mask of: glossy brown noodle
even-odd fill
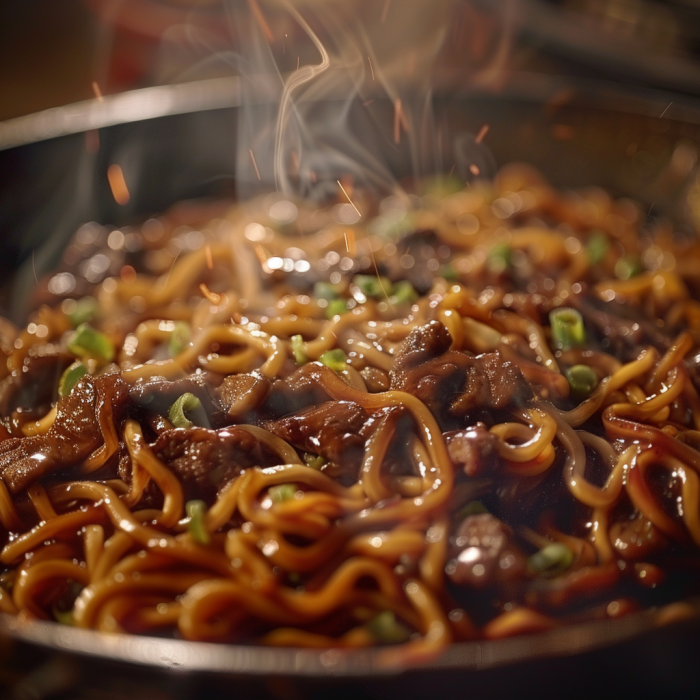
[[[182,483],[144,436],[152,434],[133,411],[119,419],[100,412],[101,445],[79,464],[14,492],[0,479],[0,520],[5,533],[0,609],[5,613],[54,618],[52,591],[79,584],[68,608],[75,626],[106,631],[151,633],[173,629],[186,640],[249,640],[263,645],[361,647],[380,642],[370,621],[388,610],[411,635],[407,642],[385,649],[387,663],[426,659],[455,640],[499,637],[545,629],[587,617],[614,616],[636,608],[635,598],[616,589],[623,577],[664,579],[660,554],[623,557],[614,533],[639,518],[681,558],[696,556],[700,538],[699,472],[700,402],[686,362],[700,342],[700,303],[695,300],[699,246],[677,242],[668,223],[658,220],[651,234],[640,235],[642,215],[632,202],[616,202],[599,189],[560,195],[527,168],[514,166],[502,172],[493,185],[478,185],[447,196],[428,195],[402,220],[408,231],[429,231],[432,238],[403,246],[393,230],[377,231],[381,216],[346,225],[326,217],[315,231],[310,208],[300,207],[298,230],[271,220],[267,203],[238,207],[212,225],[199,249],[175,257],[159,275],[127,271],[94,287],[102,315],[95,323],[117,347],[118,372],[129,386],[157,376],[173,381],[201,369],[224,375],[254,371],[273,381],[295,372],[290,337],[303,335],[302,352],[311,364],[336,347],[348,352],[347,370],[338,373],[319,363],[310,374],[330,400],[355,403],[376,420],[366,440],[357,479],[349,483],[306,465],[297,449],[259,424],[240,426],[276,457],[276,466],[246,468],[221,489],[204,516],[210,544],[198,543],[188,528]],[[368,367],[390,374],[404,339],[433,319],[441,322],[451,335],[451,350],[470,355],[498,351],[530,383],[533,399],[480,415],[492,437],[487,492],[508,488],[524,497],[531,489],[556,492],[558,505],[539,505],[521,521],[504,512],[519,558],[553,542],[564,543],[575,556],[569,569],[550,579],[522,569],[516,588],[494,582],[500,598],[489,615],[468,610],[480,594],[446,583],[446,565],[454,561],[460,490],[477,482],[451,459],[440,417],[407,390],[367,388]],[[580,307],[585,298],[620,302],[643,312],[664,334],[665,344],[621,321],[641,338],[632,345],[604,329],[583,348],[557,351],[552,344],[547,311],[558,306]],[[33,346],[64,342],[72,327],[61,299],[34,312],[27,327],[9,338],[6,377],[20,371]],[[393,276],[426,263],[433,277],[429,290],[414,303],[392,302],[390,294],[367,299],[347,285],[358,268]],[[324,303],[308,287],[297,293],[288,279],[332,275],[340,294],[351,301],[348,313],[327,320]],[[55,407],[29,421],[7,416],[8,433],[1,449],[49,432],[57,414]],[[575,364],[591,366],[600,383],[588,399],[572,400],[563,370]],[[192,341],[171,359],[156,353],[174,332],[175,320],[188,322]],[[388,455],[399,433],[414,465],[409,474],[390,474]],[[638,257],[647,269],[625,280],[613,275],[624,255]],[[610,248],[594,266],[585,246],[603,231]],[[295,484],[296,496],[273,503],[267,490],[279,484]],[[104,473],[119,452],[130,465],[130,478]],[[138,506],[153,483],[164,498],[158,506]],[[508,246],[510,272],[493,264],[497,246]],[[674,493],[676,508],[670,510],[662,488]],[[475,420],[466,418],[452,428],[467,429]],[[167,237],[151,248],[166,250]]]

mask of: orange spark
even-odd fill
[[[362,216],[361,213],[357,207],[351,199],[347,192],[341,183],[340,180],[337,180],[337,183],[344,194],[360,218]]]
[[[475,164],[473,164],[469,166],[470,173],[471,172],[474,176],[478,176],[480,174],[480,170],[478,166]]]
[[[407,132],[410,132],[409,124],[402,107],[402,102],[400,98],[396,98],[394,102],[394,142],[398,144],[400,143],[401,127]]]
[[[391,0],[385,0],[380,20],[380,22],[384,23],[386,21],[388,14],[391,2]]]
[[[92,84],[92,88],[96,98],[99,102],[103,102],[104,100],[103,95],[97,81],[93,81]]]
[[[575,134],[573,129],[570,125],[564,124],[555,124],[551,126],[551,131],[552,137],[556,140],[568,140],[573,139]]]
[[[112,194],[116,202],[123,206],[129,202],[130,196],[126,183],[123,172],[120,166],[116,164],[113,164],[108,167],[107,175]]]
[[[482,143],[483,140],[489,132],[490,126],[486,124],[482,126],[475,139],[475,143],[478,144]]]
[[[211,302],[215,306],[219,304],[221,300],[221,295],[220,295],[209,290],[209,289],[205,283],[201,283],[199,288],[205,298]]]
[[[124,265],[120,271],[120,276],[122,280],[126,283],[131,283],[135,281],[136,277],[136,272],[134,268],[130,265]]]
[[[368,60],[371,72],[373,82],[374,80],[375,82],[375,76],[372,63],[371,61],[371,57],[369,56],[368,55]]]
[[[274,40],[274,36],[269,25],[256,0],[247,0],[248,4],[253,15],[268,43],[272,43]]]
[[[256,173],[258,180],[261,180],[261,178],[255,158],[252,149],[249,149],[249,153]]]
[[[211,249],[209,245],[206,245],[205,250],[206,263],[209,270],[212,270],[214,266],[213,261]]]
[[[356,255],[356,244],[355,233],[353,229],[348,232],[344,232],[345,243],[347,252],[353,257]]]

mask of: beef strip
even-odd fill
[[[472,477],[482,476],[493,469],[488,469],[497,463],[496,445],[498,441],[495,435],[489,432],[485,424],[479,423],[464,430],[449,432],[444,435],[449,455],[454,465],[462,469],[467,476]]]
[[[513,545],[511,529],[497,518],[489,513],[483,513],[469,516],[460,524],[455,534],[451,558],[446,565],[446,572],[452,583],[478,588],[482,588],[502,582],[510,581],[522,575],[525,570],[526,562],[524,555]]]
[[[614,523],[610,530],[610,540],[621,557],[628,560],[643,560],[665,549],[669,544],[667,538],[644,516],[639,515],[633,519]]]
[[[257,411],[268,396],[272,384],[268,378],[255,370],[250,373],[244,373],[227,376],[223,381],[216,394],[228,417],[236,422],[257,422]]]
[[[274,434],[288,442],[300,450],[320,455],[330,463],[340,468],[341,473],[356,481],[364,450],[365,438],[363,429],[371,419],[357,403],[346,401],[329,401],[317,406],[310,407],[289,416],[265,423],[265,427]]]
[[[195,427],[163,431],[152,446],[153,453],[175,473],[183,488],[185,500],[200,499],[211,505],[224,487],[244,470],[254,466],[270,466],[279,463],[279,459],[266,448],[250,433],[236,426],[217,430]],[[131,479],[127,474],[122,473],[122,478]]]
[[[224,412],[219,402],[215,388],[221,379],[220,375],[206,373],[194,374],[175,380],[168,380],[162,377],[154,377],[131,386],[129,390],[129,397],[135,405],[148,411],[167,416],[169,409],[176,400],[185,393],[191,393],[199,399],[202,405],[200,410],[193,413],[192,418],[193,422],[209,427],[223,425],[225,421]]]
[[[391,389],[407,392],[419,398],[444,425],[451,418],[464,418],[482,411],[506,409],[510,406],[523,404],[532,397],[532,390],[516,365],[504,359],[498,351],[475,356],[449,350],[451,335],[441,322],[434,320],[411,331],[397,355],[394,368],[391,373]]]
[[[0,443],[0,475],[12,494],[17,494],[47,474],[79,464],[104,442],[99,423],[99,416],[103,406],[111,404],[113,421],[118,424],[122,419],[128,400],[128,389],[126,383],[116,373],[92,377],[86,376],[75,386],[70,394],[58,402],[56,419],[45,435],[10,439]]]

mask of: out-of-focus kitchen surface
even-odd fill
[[[298,62],[316,63],[318,56],[280,0],[39,0],[0,3],[0,120],[94,97],[93,82],[104,95],[140,87],[235,74],[242,70],[238,57],[250,37],[246,18],[253,17],[262,29],[280,72],[294,70]],[[451,16],[431,78],[435,87],[476,84],[497,90],[512,71],[597,77],[700,94],[700,0],[453,0],[433,4],[448,7]],[[381,52],[381,37],[403,36],[400,66],[409,78],[414,68],[416,37],[402,35],[405,0],[296,0],[302,12],[311,6],[315,14],[341,12],[357,20]]]

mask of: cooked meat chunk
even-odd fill
[[[112,413],[110,420],[117,424],[121,421],[128,401],[128,389],[124,381],[116,374],[94,376],[86,376],[77,384],[69,395],[58,402],[56,420],[45,435],[21,438],[12,438],[0,443],[0,476],[13,494],[20,492],[47,474],[79,464],[103,443],[103,438],[100,426],[100,414],[106,410]]]
[[[456,431],[445,434],[446,443],[449,455],[454,465],[462,469],[467,476],[474,477],[485,475],[490,465],[494,464],[497,458],[495,451],[497,442],[496,436],[489,431],[484,423],[479,423],[465,430]]]
[[[271,381],[259,372],[252,372],[227,376],[218,389],[216,393],[229,418],[237,422],[256,422],[256,413],[270,392]]]
[[[610,539],[615,549],[622,558],[629,560],[644,560],[668,547],[668,539],[644,516],[639,515],[633,519],[613,524],[610,531]]]
[[[454,537],[453,558],[449,560],[446,566],[446,573],[453,583],[480,588],[511,580],[522,574],[526,564],[525,557],[512,543],[512,533],[504,523],[489,513],[468,516],[459,526]]]
[[[0,416],[8,417],[13,410],[19,407],[30,407],[35,408],[46,407],[57,398],[57,389],[60,377],[65,369],[74,361],[74,357],[62,350],[57,344],[38,344],[30,348],[24,360],[21,370],[12,373],[0,382]]]
[[[163,432],[152,446],[153,453],[166,464],[177,476],[183,488],[185,500],[200,499],[211,505],[220,491],[225,486],[245,469],[255,466],[271,466],[280,460],[263,447],[257,439],[245,430],[235,427],[213,430],[197,427],[183,429],[174,429]]]
[[[362,431],[369,417],[361,407],[355,403],[346,401],[329,401],[277,420],[266,423],[264,427],[301,450],[320,455],[329,462],[342,467],[344,473],[353,473],[356,479],[362,457],[365,440]]]
[[[390,381],[386,372],[376,367],[368,366],[363,369],[360,373],[365,383],[367,388],[370,393],[377,393],[389,390],[390,386]]]
[[[463,418],[479,409],[504,409],[512,405],[521,405],[531,398],[532,391],[517,367],[506,360],[497,352],[474,356],[455,351],[448,350],[451,340],[449,333],[443,324],[438,321],[431,322],[412,331],[397,356],[394,369],[391,374],[391,388],[408,392],[426,404],[433,414],[443,419],[452,418]]]
[[[191,393],[199,399],[203,408],[193,420],[208,426],[220,426],[223,422],[224,417],[222,409],[215,392],[215,387],[221,376],[208,373],[190,375],[176,380],[168,380],[162,377],[154,377],[145,382],[134,384],[129,391],[130,398],[135,405],[158,414],[167,416],[170,406],[181,396],[186,393]]]
[[[273,383],[263,408],[267,417],[274,419],[294,413],[308,406],[314,406],[327,401],[331,398],[319,385],[319,376],[324,368],[310,361],[298,369],[286,379],[279,379]]]

